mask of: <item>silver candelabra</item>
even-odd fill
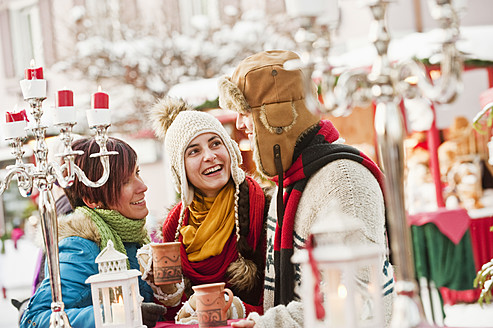
[[[463,68],[462,57],[456,46],[459,35],[459,22],[457,10],[454,6],[454,0],[429,0],[429,6],[432,17],[439,21],[444,37],[441,44],[440,81],[431,81],[423,65],[412,59],[393,65],[389,62],[388,49],[391,38],[386,25],[386,13],[389,0],[368,0],[367,3],[373,16],[370,37],[378,53],[370,72],[363,70],[354,70],[342,72],[335,83],[336,77],[328,59],[331,45],[331,34],[338,26],[338,16],[326,23],[321,20],[327,8],[320,8],[312,14],[306,14],[291,5],[297,0],[286,0],[288,12],[294,8],[291,14],[300,19],[300,27],[295,37],[301,48],[302,66],[307,76],[306,95],[307,106],[317,113],[330,113],[336,116],[347,115],[355,105],[364,106],[373,102],[376,107],[374,125],[377,136],[379,158],[385,174],[385,195],[393,262],[397,269],[395,273],[397,298],[394,303],[392,327],[417,327],[423,320],[421,304],[418,299],[410,231],[407,226],[404,198],[404,159],[403,142],[405,137],[400,103],[403,97],[408,98],[423,96],[435,102],[442,103],[452,102],[462,87],[461,77]],[[319,103],[311,91],[315,78],[319,82],[324,104]],[[309,3],[305,3],[298,8],[310,7]],[[338,4],[337,0],[324,1]]]
[[[60,137],[64,145],[63,153],[54,155],[62,160],[58,161],[48,161],[48,149],[45,137],[46,126],[41,125],[41,118],[43,114],[42,103],[46,98],[41,91],[41,96],[31,96],[24,94],[25,100],[29,103],[32,116],[34,120],[34,127],[30,128],[35,140],[34,150],[35,164],[23,162],[23,136],[11,136],[6,138],[10,145],[16,162],[6,168],[7,174],[0,182],[0,195],[4,192],[14,178],[17,180],[19,191],[23,197],[28,197],[34,188],[38,189],[39,193],[38,201],[44,245],[48,266],[52,297],[50,327],[71,327],[64,309],[61,286],[58,246],[58,237],[57,216],[52,188],[55,181],[63,188],[71,187],[76,178],[87,186],[95,188],[104,185],[108,179],[110,173],[109,156],[118,153],[113,151],[108,151],[106,147],[107,139],[107,130],[111,124],[100,124],[92,126],[96,131],[95,139],[100,148],[100,152],[89,155],[92,157],[99,157],[103,168],[103,174],[96,183],[88,179],[85,174],[74,162],[75,157],[84,153],[83,151],[73,151],[71,145],[73,138],[71,134],[75,122],[65,122],[56,124],[60,130]]]

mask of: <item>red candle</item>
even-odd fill
[[[58,90],[56,96],[56,107],[62,107],[73,106],[73,91],[69,90]]]
[[[36,68],[26,68],[25,71],[25,79],[29,80],[36,79],[43,79],[43,69],[42,67],[38,67]]]
[[[24,121],[28,121],[27,118],[26,112],[27,111],[23,110],[15,113],[6,111],[6,122],[8,123],[13,122]]]
[[[92,108],[95,109],[109,109],[109,96],[106,92],[98,91],[92,95]]]

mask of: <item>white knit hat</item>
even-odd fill
[[[153,127],[157,135],[161,137],[165,137],[165,150],[169,157],[175,188],[180,195],[184,207],[190,205],[193,199],[194,191],[192,185],[188,183],[184,162],[184,156],[186,148],[195,137],[205,133],[215,133],[221,138],[231,157],[231,175],[237,189],[245,178],[245,172],[239,167],[242,163],[242,158],[238,145],[229,135],[218,119],[208,113],[194,110],[181,99],[166,97],[158,102],[153,108],[151,112],[151,118],[153,122]]]

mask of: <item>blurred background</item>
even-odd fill
[[[90,108],[90,96],[100,87],[110,95],[112,118],[110,134],[123,137],[138,149],[146,180],[149,185],[148,202],[153,216],[162,216],[163,210],[177,197],[169,185],[164,169],[162,143],[156,140],[149,126],[146,111],[156,100],[167,94],[181,97],[199,108],[210,109],[217,108],[216,78],[224,74],[230,74],[237,63],[250,54],[269,49],[297,49],[294,35],[298,27],[297,22],[286,15],[284,1],[266,0],[120,0],[0,0],[0,116],[6,111],[19,110],[28,106],[23,100],[19,83],[32,59],[43,68],[48,85],[47,98],[43,103],[46,113],[54,107],[55,92],[63,88],[74,90],[74,104],[78,110],[79,120],[74,130],[80,134],[89,134],[84,110]],[[340,4],[340,23],[334,37],[331,53],[336,63],[356,67],[370,64],[374,54],[367,35],[372,16],[364,1],[342,0]],[[387,19],[391,36],[396,39],[436,28],[437,24],[431,17],[425,0],[393,1],[389,6]],[[443,129],[448,128],[458,114],[472,118],[479,108],[479,93],[488,87],[488,71],[474,70],[464,73],[465,90],[458,101],[450,105],[437,105],[437,125]],[[461,27],[480,27],[493,24],[491,13],[493,3],[489,0],[469,0],[461,18]],[[19,195],[15,187],[3,195],[3,218],[0,210],[0,230],[11,229],[15,218],[22,220],[27,216],[22,213],[13,214],[14,209],[24,208],[28,202]],[[358,144],[372,133],[372,126],[351,119],[352,124],[339,124],[342,134],[353,143]],[[223,112],[216,113],[242,147],[246,168],[253,173],[248,143],[234,127],[234,115]],[[12,157],[3,137],[0,141],[0,169],[8,165]],[[366,131],[356,135],[354,130],[359,125]],[[413,48],[414,44],[399,43],[399,47]],[[365,147],[370,156],[375,156],[372,147]],[[487,35],[474,35],[475,38],[492,38]],[[57,131],[48,129],[48,134],[56,135]],[[372,115],[368,110],[360,115]],[[31,156],[27,148],[26,157]]]
[[[18,85],[32,59],[43,68],[48,87],[47,98],[42,105],[47,113],[54,108],[55,91],[65,88],[73,90],[79,120],[73,131],[82,135],[90,135],[84,111],[90,108],[91,95],[100,87],[109,94],[112,119],[110,135],[124,139],[137,150],[144,180],[148,186],[147,201],[150,210],[149,221],[158,224],[177,197],[171,183],[162,141],[156,139],[150,127],[146,112],[159,98],[167,94],[183,98],[194,106],[217,116],[240,145],[244,159],[244,168],[253,174],[255,170],[248,139],[234,127],[235,114],[218,109],[216,81],[219,76],[231,73],[235,66],[247,56],[263,50],[280,49],[298,50],[299,46],[295,40],[298,22],[287,15],[284,1],[273,0],[0,0],[0,116],[4,117],[4,112],[27,108]],[[493,0],[468,0],[461,15],[461,30],[464,38],[457,44],[468,56],[469,69],[464,72],[464,91],[453,104],[434,106],[437,127],[444,139],[458,128],[456,119],[465,118],[467,127],[480,108],[480,93],[493,86],[493,74],[490,68],[493,64]],[[340,0],[340,23],[333,37],[330,55],[334,63],[345,68],[369,67],[375,54],[367,35],[372,18],[364,1]],[[412,40],[437,28],[437,23],[430,17],[426,0],[401,0],[390,3],[388,11],[388,28],[396,43],[388,50],[394,60],[415,56],[430,59],[433,50],[419,48]],[[26,199],[20,195],[14,182],[0,198],[0,233],[3,253],[17,237],[20,229],[29,236],[31,227],[37,226],[36,193]],[[329,115],[348,143],[358,146],[375,159],[375,152],[372,111],[357,107],[349,117],[336,118]],[[410,149],[420,142],[420,133],[428,128],[419,126],[419,119],[407,113]],[[6,166],[15,162],[3,137],[0,141],[0,177]],[[413,212],[437,207],[431,204],[412,198],[409,204],[416,202]],[[479,137],[473,152],[486,156],[486,142]],[[25,159],[30,162],[33,157],[28,138],[25,147]],[[427,161],[417,153],[408,156],[417,162]],[[46,134],[55,138],[59,132],[50,127]],[[16,286],[17,282],[11,276],[4,285]],[[5,266],[0,263],[0,274],[7,276]],[[419,175],[419,179],[432,185],[428,177]],[[409,196],[420,193],[429,199],[426,192],[408,192]],[[26,277],[17,277],[23,284]]]

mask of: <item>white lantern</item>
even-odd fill
[[[91,276],[85,282],[91,284],[92,300],[93,304],[96,328],[108,327],[117,328],[146,328],[142,323],[141,305],[144,298],[140,295],[139,289],[138,276],[141,275],[140,271],[135,269],[127,270],[127,256],[115,250],[111,239],[106,246],[97,257],[95,261],[98,265],[99,273]]]
[[[355,219],[335,210],[329,215],[319,218],[312,226],[310,238],[307,242],[307,247],[294,255],[292,259],[294,263],[301,263],[302,281],[302,299],[304,307],[304,326],[314,328],[323,327],[380,328],[384,326],[383,313],[383,303],[381,275],[383,255],[376,245],[360,245],[346,239],[357,240],[361,230],[361,225]]]

